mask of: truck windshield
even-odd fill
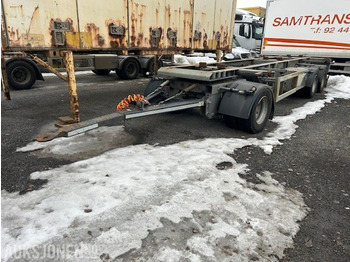
[[[255,38],[258,39],[262,39],[263,29],[263,27],[261,26],[257,27],[255,29]]]
[[[256,39],[262,39],[263,31],[263,25],[259,23],[253,23],[253,38]]]

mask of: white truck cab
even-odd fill
[[[234,35],[241,45],[244,48],[255,51],[260,53],[263,34],[264,22],[263,18],[258,16],[253,13],[240,9],[236,10],[235,22]]]

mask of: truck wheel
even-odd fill
[[[6,66],[6,68],[8,79],[9,85],[13,88],[17,90],[30,89],[35,82],[36,80],[36,75],[35,70],[32,65],[24,61],[13,61]]]
[[[121,70],[121,77],[124,79],[136,79],[140,71],[140,67],[138,63],[135,59],[127,59],[124,63]]]
[[[243,129],[243,130],[253,134],[261,132],[264,128],[265,127],[270,115],[272,107],[272,94],[269,90],[265,89],[256,97],[254,102],[248,119],[244,119],[240,118],[238,119],[239,125],[239,127]]]
[[[319,84],[318,88],[318,92],[321,93],[325,90],[324,89],[327,85],[327,74],[324,74]]]
[[[121,70],[116,69],[115,71],[118,77],[122,79],[124,79],[124,77],[121,71]]]
[[[93,72],[97,75],[99,75],[104,76],[109,74],[111,70],[107,69],[95,69],[97,70],[92,70],[92,72]]]
[[[305,86],[302,90],[303,97],[311,99],[315,94],[318,89],[318,77],[319,76],[315,75],[312,82],[310,86]]]
[[[149,73],[149,75],[155,75],[154,74],[154,59],[150,59],[149,63],[148,64],[146,69],[145,69],[143,74],[145,77],[148,76],[147,73]],[[162,63],[158,60],[157,59],[158,70],[161,66],[162,68]]]
[[[237,117],[235,117],[227,115],[223,115],[223,118],[226,125],[231,128],[238,129],[239,129],[239,122]]]

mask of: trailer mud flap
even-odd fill
[[[231,116],[244,119],[249,119],[250,115],[254,102],[264,90],[268,90],[273,97],[273,92],[269,86],[262,84],[243,80],[239,80],[232,83],[229,87],[223,88],[226,92],[224,93],[219,106],[218,113],[225,115]],[[274,110],[274,104],[272,100],[272,108],[268,118],[272,119]]]

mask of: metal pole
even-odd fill
[[[158,67],[158,55],[154,55],[154,65],[152,69],[153,72],[152,72],[155,77],[157,74],[157,72],[159,68]]]
[[[62,51],[61,54],[63,57],[64,62],[66,69],[68,81],[68,86],[72,116],[74,122],[80,122],[79,109],[79,103],[77,90],[76,83],[74,65],[73,55],[72,51]]]
[[[63,75],[54,68],[49,65],[44,61],[38,57],[36,56],[30,55],[32,54],[28,54],[24,53],[27,55],[33,58],[33,60],[37,62],[39,64],[46,68],[51,72],[58,76],[58,77],[64,81],[68,82],[68,78]]]

